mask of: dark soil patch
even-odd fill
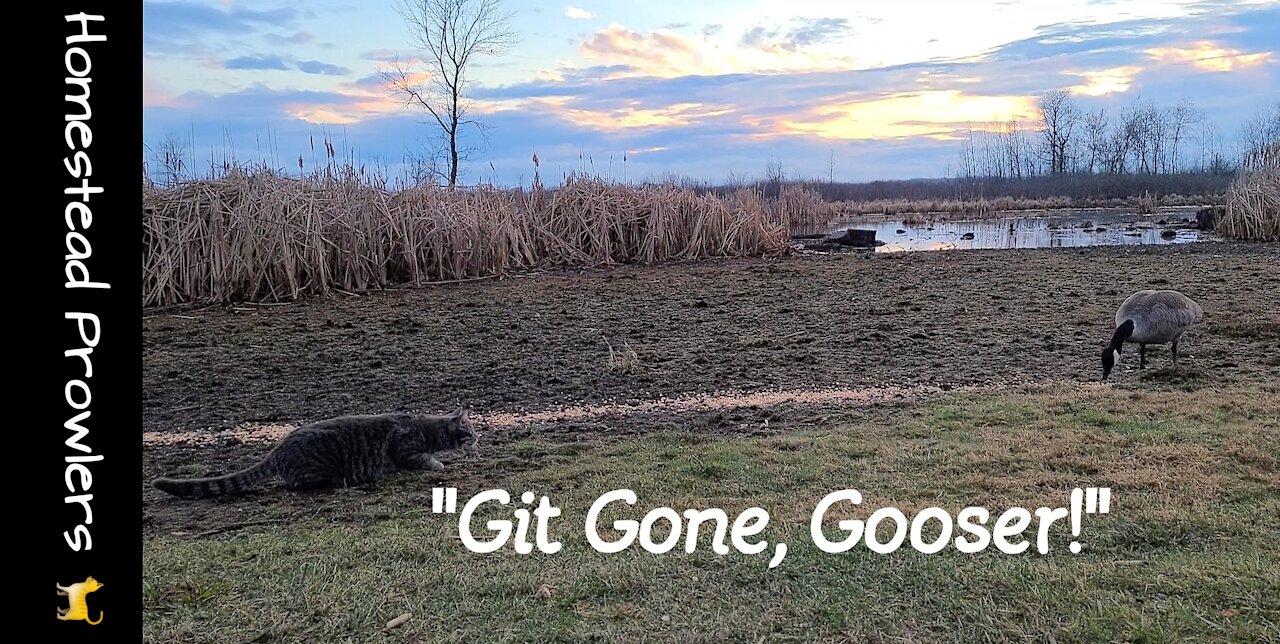
[[[1131,292],[1160,282],[1198,299],[1211,322],[1191,332],[1182,344],[1182,359],[1195,381],[1163,383],[1198,387],[1224,380],[1280,376],[1280,341],[1273,332],[1280,313],[1280,244],[1199,243],[1182,246],[934,252],[728,260],[533,276],[266,307],[249,306],[154,316],[144,323],[144,431],[216,430],[251,421],[297,423],[348,413],[443,411],[462,405],[479,412],[533,410],[610,401],[636,401],[707,391],[928,385],[942,387],[1056,379],[1098,380],[1100,351],[1111,335],[1113,310]],[[212,529],[225,524],[319,510],[313,495],[270,493],[230,502],[185,503],[146,490],[148,530]],[[642,415],[520,430],[496,438],[497,444],[537,430],[573,440],[673,426],[716,432],[763,425],[761,411],[736,410],[657,418]],[[252,463],[268,446],[231,444],[217,448],[146,447],[144,476],[178,472],[186,476],[231,471]],[[608,368],[609,347],[625,344],[635,351],[638,363],[624,373]],[[482,462],[426,476],[498,477]],[[1113,386],[1145,387],[1129,360],[1113,378]],[[801,421],[771,418],[766,432],[814,420],[822,410],[806,410]],[[430,486],[410,476],[376,489],[407,485],[428,495]],[[1162,369],[1168,354],[1148,354],[1148,368]],[[1247,330],[1219,320],[1249,320]]]

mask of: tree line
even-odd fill
[[[965,179],[1015,179],[1072,174],[1139,175],[1207,174],[1220,176],[1233,174],[1246,154],[1280,140],[1280,100],[1260,107],[1238,128],[1234,149],[1230,148],[1213,122],[1189,98],[1167,106],[1139,97],[1114,112],[1105,108],[1089,109],[1065,88],[1043,93],[1036,100],[1036,120],[1030,123],[1011,119],[990,130],[968,129],[954,176]]]

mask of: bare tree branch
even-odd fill
[[[429,69],[426,79],[419,81],[411,70],[397,62],[381,74],[390,90],[403,98],[405,104],[423,109],[432,117],[448,150],[448,186],[457,186],[460,162],[469,158],[475,147],[459,148],[459,135],[464,127],[479,126],[479,122],[466,117],[472,104],[466,97],[472,63],[479,57],[504,55],[518,40],[510,25],[514,14],[501,11],[501,0],[400,0],[395,9],[408,26],[412,35],[411,42],[422,54],[423,61]]]
[[[1079,112],[1068,90],[1060,89],[1042,94],[1036,102],[1043,126],[1044,146],[1052,174],[1062,174],[1067,171],[1069,154],[1074,130],[1079,120]]]

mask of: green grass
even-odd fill
[[[458,542],[456,518],[429,513],[430,482],[407,475],[373,493],[341,490],[312,503],[343,505],[343,511],[203,538],[163,534],[146,541],[145,635],[151,642],[338,641],[538,641],[1046,641],[1069,642],[1276,641],[1280,634],[1280,482],[1276,469],[1280,430],[1280,403],[1257,387],[1223,391],[1168,392],[1065,385],[988,395],[954,395],[876,414],[868,422],[810,427],[782,436],[702,436],[671,431],[622,440],[588,436],[571,444],[529,439],[503,445],[490,474],[460,483],[460,502],[488,487],[547,494],[563,511],[551,532],[565,547],[559,554],[470,553]],[[1072,487],[1111,486],[1112,513],[1083,519],[1082,554],[1069,554],[1067,522],[1056,524],[1049,554],[958,553],[920,554],[907,547],[883,556],[859,547],[843,554],[824,554],[809,541],[809,513],[826,492],[851,487],[863,491],[865,511],[838,508],[831,518],[865,518],[871,509],[892,504],[910,514],[934,505],[953,511],[978,504],[997,514],[1007,507],[1066,507]],[[713,554],[704,531],[698,552],[597,554],[582,537],[586,509],[599,494],[625,486],[637,492],[639,504],[603,514],[603,526],[666,504],[674,509],[720,507],[731,515],[757,504],[771,513],[766,539],[787,542],[790,552],[778,568],[769,569],[766,555]],[[385,622],[406,611],[415,616],[393,632],[380,632]],[[486,519],[511,517],[493,507],[472,522],[480,537]]]

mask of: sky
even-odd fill
[[[1198,137],[1232,150],[1240,124],[1264,105],[1280,100],[1280,1],[1051,0],[898,0],[893,2],[720,0],[506,1],[502,5],[518,41],[503,55],[475,58],[469,70],[470,116],[484,125],[462,132],[470,157],[461,170],[462,183],[530,184],[537,154],[542,182],[555,185],[566,172],[588,172],[623,181],[674,175],[714,182],[763,176],[767,163],[780,163],[788,176],[853,181],[948,176],[969,129],[988,129],[1011,119],[1034,122],[1037,94],[1066,87],[1083,108],[1115,114],[1137,99],[1170,106],[1189,98],[1214,127]],[[159,2],[144,1],[144,142],[149,160],[165,139],[178,140],[197,166],[216,158],[265,162],[294,171],[323,160],[325,138],[358,162],[399,172],[407,156],[421,156],[435,145],[438,129],[388,88],[381,73],[394,64],[425,71],[410,29],[392,0],[316,0],[309,3],[233,0]]]

